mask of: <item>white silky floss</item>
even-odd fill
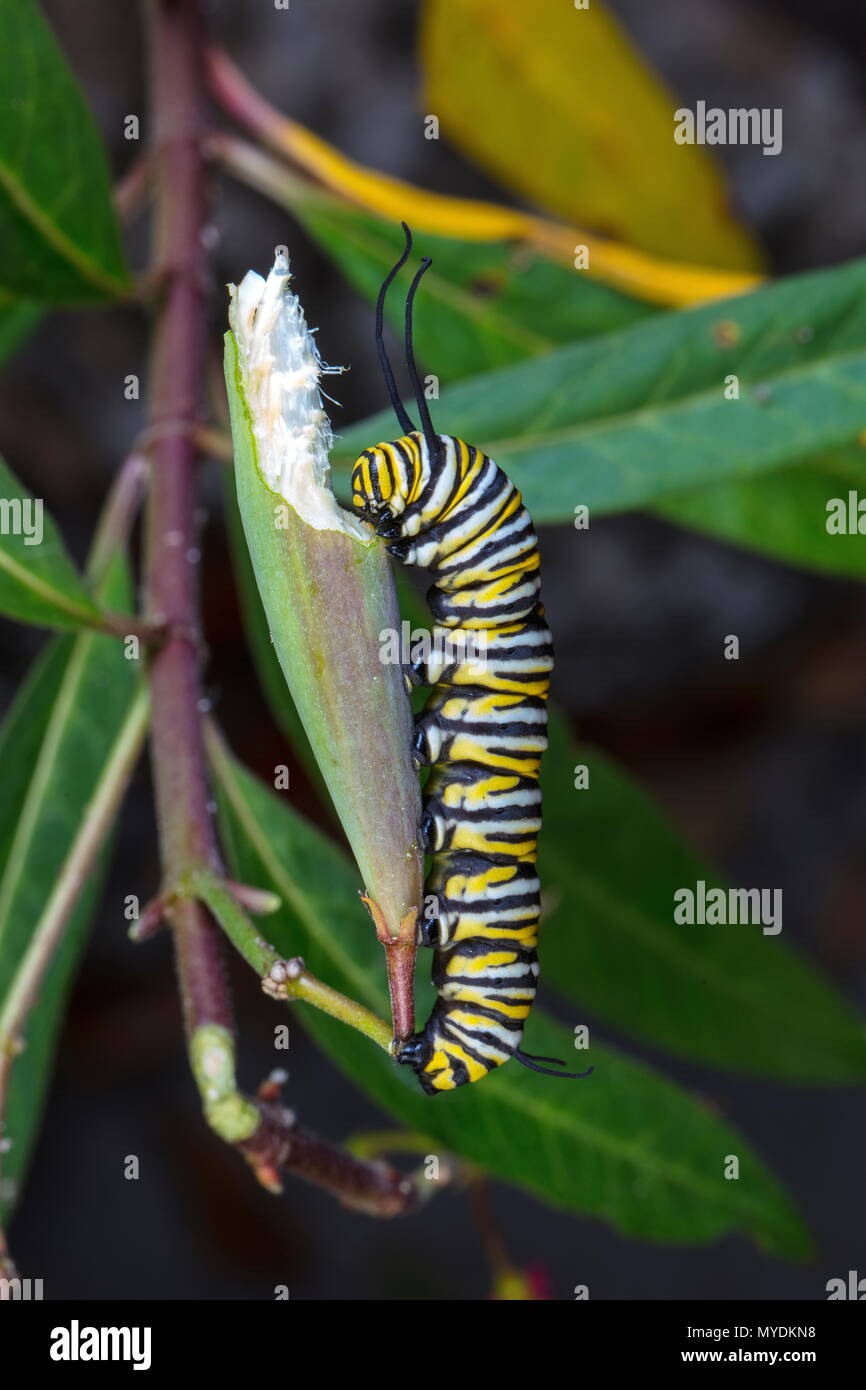
[[[329,451],[333,438],[330,423],[322,403],[320,375],[343,370],[324,366],[298,299],[290,290],[291,274],[287,258],[280,252],[267,279],[250,270],[237,287],[230,285],[229,321],[238,345],[240,369],[257,445],[259,468],[268,486],[299,514],[301,519],[316,530],[336,530],[369,544],[369,529],[337,503],[330,485]]]

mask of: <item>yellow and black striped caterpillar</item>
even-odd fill
[[[425,850],[433,856],[426,892],[439,904],[435,918],[425,917],[420,940],[434,949],[432,978],[439,996],[426,1027],[398,1047],[397,1060],[413,1067],[425,1092],[433,1094],[479,1080],[513,1056],[535,1070],[548,1071],[519,1047],[536,991],[540,886],[536,868],[536,845],[541,822],[540,760],[547,743],[547,697],[554,650],[540,601],[539,553],[532,522],[517,489],[489,456],[454,436],[436,434],[415,365],[412,336],[412,305],[419,282],[431,262],[424,258],[406,297],[406,357],[422,428],[416,430],[399,397],[383,340],[385,292],[411,251],[411,233],[403,223],[407,246],[381,287],[376,309],[376,343],[385,381],[403,437],[367,449],[353,466],[353,505],[385,541],[394,558],[430,569],[435,581],[427,596],[434,618],[448,633],[444,652],[405,667],[407,685],[430,685],[433,690],[416,723],[412,749],[417,766],[433,766],[425,791],[421,832]]]

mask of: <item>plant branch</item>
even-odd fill
[[[215,100],[221,108],[243,127],[278,150],[285,157],[290,158],[291,136],[297,128],[295,123],[274,108],[260,95],[225,51],[214,45],[208,49],[206,56],[208,82]]]
[[[201,697],[197,579],[192,557],[196,554],[197,447],[194,438],[206,352],[206,278],[201,239],[208,213],[208,192],[200,145],[206,122],[206,103],[199,56],[205,36],[199,0],[148,0],[154,141],[151,157],[155,181],[155,247],[152,277],[163,289],[154,332],[148,438],[152,469],[146,548],[146,617],[169,631],[148,669],[153,704],[151,746],[163,875],[168,892],[195,866],[221,867],[211,819],[199,705]],[[232,1028],[232,1017],[219,930],[204,908],[193,900],[179,900],[172,911],[174,944],[188,1042],[204,1027]]]
[[[240,137],[224,131],[217,131],[208,136],[206,150],[210,158],[228,173],[251,188],[280,205],[289,208],[295,205],[310,206],[341,206],[340,200],[298,174],[283,159]]]
[[[92,627],[96,630],[120,638],[135,636],[147,647],[158,647],[168,636],[167,625],[139,619],[132,615],[104,610],[99,617],[84,625]]]
[[[115,210],[120,221],[127,224],[132,221],[146,208],[152,194],[153,180],[153,172],[151,160],[146,154],[136,159],[114,188],[113,198]]]
[[[306,1002],[362,1033],[390,1054],[392,1043],[392,1033],[389,1025],[361,1004],[333,989],[307,971],[300,957],[285,961],[265,939],[239,903],[236,888],[221,876],[205,870],[191,873],[182,884],[182,891],[206,904],[240,954],[262,979],[264,990],[273,998]]]
[[[213,1025],[197,1029],[191,1039],[191,1059],[206,1115],[212,1128],[245,1157],[260,1184],[275,1194],[282,1190],[280,1171],[284,1169],[333,1193],[346,1205],[373,1216],[387,1217],[408,1212],[417,1204],[420,1193],[416,1184],[385,1163],[366,1160],[325,1142],[298,1125],[294,1113],[279,1102],[283,1075],[275,1074],[260,1086],[255,1099],[249,1099],[236,1089],[234,1041],[227,1030]]]
[[[209,426],[203,425],[195,432],[195,438],[201,453],[222,463],[232,464],[234,459],[233,445],[230,434],[223,430]]]
[[[278,1184],[279,1169],[284,1168],[328,1190],[346,1206],[372,1216],[387,1217],[409,1213],[418,1205],[420,1193],[416,1183],[383,1162],[363,1160],[346,1151],[326,1144],[295,1123],[293,1114],[274,1101],[260,1099],[258,1103],[263,1120],[254,1138],[238,1145],[264,1185]],[[267,1091],[263,1086],[260,1097]]]
[[[199,704],[198,598],[195,565],[196,546],[197,450],[192,432],[198,423],[201,384],[206,358],[206,278],[201,237],[208,215],[208,190],[200,148],[207,112],[199,55],[205,37],[198,0],[149,0],[155,146],[152,153],[156,189],[154,269],[164,287],[154,335],[148,436],[152,468],[147,544],[147,619],[170,628],[171,634],[150,665],[153,764],[164,874],[174,884],[192,866],[205,863],[219,868],[219,858],[210,817]],[[189,912],[177,935],[209,936],[214,929]]]
[[[127,545],[134,521],[144,497],[149,473],[149,464],[145,454],[135,449],[125,459],[112,485],[95,533],[87,565],[87,575],[94,587],[99,585],[113,556]]]

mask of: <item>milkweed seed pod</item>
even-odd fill
[[[297,297],[292,292],[288,261],[280,254],[267,278],[250,271],[237,288],[232,285],[225,362],[234,445],[237,494],[245,535],[272,638],[290,692],[356,860],[383,938],[404,939],[403,982],[410,981],[415,936],[404,928],[421,903],[423,860],[419,839],[420,793],[410,754],[412,726],[400,665],[380,660],[382,632],[399,631],[400,621],[388,556],[370,528],[338,504],[329,482],[330,425],[323,406],[320,385],[324,367]],[[396,1019],[398,1033],[412,1028],[405,998]]]

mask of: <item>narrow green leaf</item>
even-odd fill
[[[136,687],[135,663],[125,660],[121,640],[91,632],[52,641],[27,679],[0,732],[0,763],[3,769],[3,796],[0,800],[0,1012],[18,967],[49,900],[131,706]],[[25,1171],[37,1131],[65,1000],[85,941],[88,923],[105,863],[83,886],[58,950],[46,974],[37,1003],[27,1019],[25,1050],[13,1061],[5,1133],[12,1146],[2,1157],[3,1188],[0,1192],[0,1212],[11,1207]],[[121,607],[129,593],[128,582],[121,568],[116,566],[106,587],[106,599]]]
[[[544,825],[539,844],[539,867],[548,910],[542,924],[540,954],[543,982],[621,1029],[685,1057],[761,1075],[822,1083],[861,1082],[866,1074],[866,1032],[861,1021],[821,978],[784,944],[784,913],[781,935],[764,935],[760,925],[678,925],[674,920],[674,892],[703,880],[708,888],[722,885],[719,877],[686,849],[647,798],[599,750],[575,747],[564,720],[554,712],[550,724],[550,747],[543,762]],[[575,771],[587,767],[588,787],[575,789]]]
[[[433,256],[434,264],[424,281],[423,303],[416,318],[416,347],[420,361],[447,383],[550,351],[555,346],[612,331],[649,314],[650,308],[540,258],[524,262],[513,248],[461,242],[424,236],[422,248]],[[827,534],[826,503],[835,493],[827,473],[858,472],[861,484],[866,473],[861,445],[850,447],[844,469],[836,456],[823,454],[813,464],[738,481],[731,478],[666,499],[652,508],[657,514],[677,524],[796,565],[857,576],[866,570],[866,550],[859,536]],[[382,277],[402,249],[399,230],[353,209],[294,200],[292,206],[308,230],[338,264],[356,287],[374,302]],[[398,334],[402,332],[402,304],[397,293],[386,302],[386,314]]]
[[[538,356],[561,344],[597,335],[650,316],[654,307],[607,288],[576,270],[569,270],[536,253],[505,243],[469,242],[423,234],[416,247],[434,261],[425,277],[414,324],[417,357],[444,382],[450,383],[483,370]],[[293,201],[292,207],[310,235],[326,250],[355,288],[374,304],[383,279],[404,249],[401,228],[336,202],[331,205]],[[397,282],[386,303],[386,316],[402,342],[406,280]]]
[[[64,547],[57,528],[45,509],[42,499],[35,499],[21,485],[0,458],[0,611],[18,620],[61,629],[77,628],[99,619],[99,611],[87,591]]]
[[[16,294],[54,302],[82,302],[125,293],[129,287],[111,195],[109,176],[101,138],[79,88],[35,0],[0,0],[0,88],[3,94],[0,117],[0,282]]]
[[[862,518],[863,531],[858,530],[857,505],[866,495],[866,461],[860,448],[848,450],[846,459],[827,456],[811,467],[805,466],[750,479],[746,482],[718,484],[666,500],[654,508],[656,514],[675,523],[794,565],[859,578],[866,574],[866,517]],[[848,512],[850,491],[856,493],[853,512],[854,528],[840,535],[828,530],[828,503],[840,501]]]
[[[625,1234],[661,1241],[700,1243],[737,1229],[750,1232],[759,1243],[778,1254],[802,1255],[809,1242],[786,1198],[742,1140],[707,1107],[648,1069],[604,1047],[575,1054],[569,1033],[535,1010],[528,1031],[528,1047],[546,1054],[571,1056],[596,1068],[585,1081],[565,1083],[527,1073],[513,1064],[477,1085],[438,1098],[424,1097],[414,1077],[337,1023],[309,1009],[302,1016],[304,1024],[338,1065],[368,1094],[405,1125],[429,1134],[433,1141],[557,1206],[603,1218]],[[234,872],[245,881],[276,891],[285,906],[267,920],[267,936],[285,955],[301,954],[311,969],[329,983],[377,1011],[386,1007],[381,953],[354,898],[354,876],[339,852],[225,753],[215,759],[222,825]],[[723,1175],[725,1154],[740,1154],[740,1181],[727,1181]]]
[[[855,442],[866,418],[866,260],[838,268],[792,277],[733,300],[663,316],[447,387],[434,411],[438,428],[464,437],[489,452],[517,483],[536,522],[571,519],[578,504],[588,505],[594,515],[651,506],[701,486],[749,478],[814,461],[822,452]],[[337,462],[348,468],[365,446],[394,436],[394,422],[385,411],[348,431],[339,442]],[[739,379],[739,399],[725,397],[726,377]]]

